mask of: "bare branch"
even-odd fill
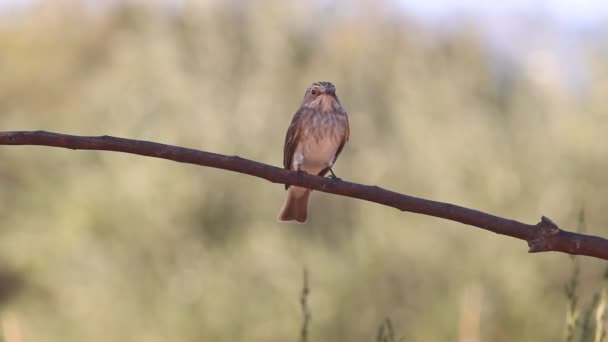
[[[585,255],[608,260],[608,240],[600,237],[571,232],[560,229],[554,222],[543,216],[540,222],[535,225],[527,224],[452,204],[429,200],[398,193],[375,186],[371,186],[298,173],[239,157],[219,154],[152,142],[105,136],[94,137],[69,135],[40,131],[16,131],[12,132],[0,132],[0,145],[38,145],[60,147],[71,149],[116,151],[223,169],[262,178],[274,183],[295,185],[320,191],[373,202],[392,207],[400,210],[437,217],[458,222],[527,241],[531,253],[550,251],[556,251],[576,255]]]

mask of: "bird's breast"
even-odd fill
[[[337,151],[345,134],[346,127],[342,121],[338,116],[331,114],[324,114],[313,117],[304,125],[300,139],[296,147],[294,157],[294,163],[299,164],[301,169],[311,174],[317,174],[322,170],[332,165]]]

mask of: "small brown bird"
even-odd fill
[[[329,171],[333,178],[337,178],[331,169],[349,138],[350,131],[347,114],[341,105],[336,95],[335,86],[329,82],[315,82],[307,88],[300,108],[295,114],[286,134],[284,150],[284,168],[314,175],[325,176]],[[299,187],[286,185],[287,196],[278,218],[282,221],[296,221],[302,223],[306,222],[308,200],[311,190]]]

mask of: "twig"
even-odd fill
[[[560,229],[553,221],[543,216],[540,222],[534,225],[527,224],[475,210],[451,204],[419,198],[387,190],[382,188],[298,173],[235,156],[230,156],[152,142],[107,136],[93,137],[69,135],[40,131],[17,131],[13,132],[0,132],[0,145],[38,145],[60,147],[72,149],[101,150],[122,152],[223,169],[259,177],[275,183],[295,185],[320,191],[369,201],[396,208],[400,210],[432,216],[463,223],[504,235],[527,241],[530,253],[549,251],[555,251],[578,255],[585,255],[608,260],[608,240],[600,237],[571,232]]]
[[[308,282],[308,272],[305,266],[303,270],[303,285],[301,294],[300,298],[300,302],[303,316],[303,320],[301,329],[300,342],[308,342],[308,335],[309,327],[311,316],[310,310],[309,310],[307,301],[310,293],[310,290]]]

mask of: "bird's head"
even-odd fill
[[[336,87],[332,83],[324,81],[312,83],[307,89],[305,93],[302,105],[308,107],[315,107],[319,108],[323,110],[332,110],[340,106],[340,104],[336,94]]]

